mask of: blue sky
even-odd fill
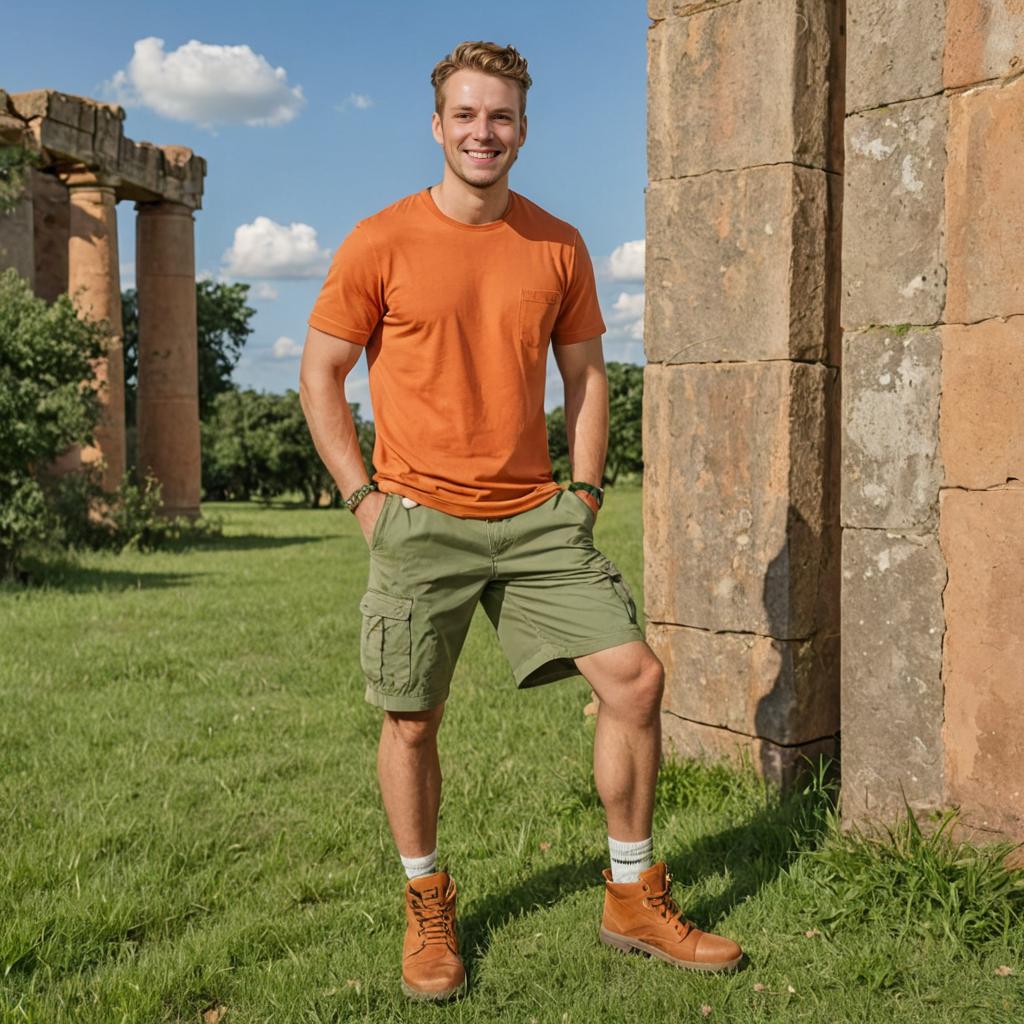
[[[605,358],[642,363],[642,240],[644,236],[646,11],[643,0],[480,2],[333,2],[240,7],[218,3],[56,2],[45,8],[19,3],[6,13],[0,41],[0,87],[12,92],[45,87],[124,104],[126,133],[132,139],[189,146],[208,160],[203,209],[196,214],[197,271],[218,278],[250,281],[255,329],[235,377],[241,385],[276,391],[295,386],[305,321],[322,280],[325,262],[357,220],[441,178],[441,151],[430,135],[431,69],[459,40],[480,38],[515,45],[528,60],[533,82],[528,105],[529,137],[510,178],[511,187],[580,228],[594,260],[606,323]],[[134,283],[134,210],[129,202],[118,205],[123,286]],[[370,413],[363,361],[351,378],[350,397]],[[552,359],[548,407],[562,400]]]

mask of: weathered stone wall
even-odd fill
[[[1017,0],[848,0],[848,67],[842,316],[844,339],[842,519],[843,527],[843,813],[851,820],[900,814],[905,797],[918,810],[959,804],[966,824],[1024,836],[1024,405],[1024,67],[1024,2]]]
[[[649,6],[649,97],[645,369],[645,583],[649,641],[667,666],[664,728],[669,744],[684,755],[718,755],[744,750],[772,779],[787,780],[804,755],[833,749],[838,723],[838,275],[838,237],[842,163],[842,3],[826,0],[749,0],[693,3],[652,0]]]

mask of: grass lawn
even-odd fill
[[[363,703],[358,657],[359,600],[367,575],[366,547],[354,520],[341,512],[225,505],[208,508],[224,517],[225,534],[186,552],[85,556],[51,571],[45,586],[0,589],[0,1022],[99,1024],[175,1022],[507,1022],[549,1024],[604,1022],[1015,1022],[1024,1020],[1024,881],[1001,868],[998,854],[956,849],[903,828],[892,843],[873,845],[837,833],[821,786],[783,801],[744,769],[668,764],[663,772],[655,829],[656,852],[667,859],[686,912],[743,944],[750,961],[734,976],[702,976],[608,950],[596,943],[607,838],[589,767],[593,723],[581,714],[589,693],[581,679],[518,693],[482,612],[477,616],[457,672],[441,741],[445,788],[439,847],[460,886],[461,942],[472,980],[469,997],[444,1009],[407,1003],[398,983],[404,878],[381,811],[373,772],[379,712]],[[622,488],[610,493],[596,540],[641,595],[640,491]]]

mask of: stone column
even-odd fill
[[[69,193],[68,289],[81,313],[94,319],[107,321],[111,334],[107,355],[96,365],[103,410],[96,432],[96,446],[80,449],[82,463],[102,462],[102,483],[105,490],[113,491],[122,480],[126,464],[124,373],[122,341],[123,336],[116,215],[116,181],[83,167],[63,175]]]
[[[0,213],[0,271],[13,267],[34,289],[35,279],[34,223],[31,181],[28,186],[12,211],[8,213]]]
[[[843,807],[848,820],[899,816],[905,796],[916,811],[957,804],[967,824],[1024,838],[1024,703],[1021,699],[1024,605],[1024,318],[1024,176],[1015,172],[1024,160],[1024,10],[1016,0],[849,0],[849,100],[846,122],[847,178],[843,313],[845,365],[843,503]]]
[[[786,783],[809,755],[834,751],[838,723],[838,511],[836,439],[838,431],[838,252],[842,159],[842,4],[833,0],[745,0],[741,3],[650,1],[649,92],[644,438],[645,586],[649,641],[667,667],[664,729],[669,745],[683,755],[726,756],[743,750],[768,777]]]
[[[35,269],[34,283],[36,295],[51,303],[60,295],[68,291],[69,219],[69,204],[68,189],[54,174],[33,171],[34,245]]]
[[[193,209],[183,204],[164,201],[137,204],[136,265],[140,339],[138,382],[138,465],[140,473],[152,473],[161,484],[166,515],[198,516],[201,480],[198,392],[197,335]]]

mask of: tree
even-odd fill
[[[268,499],[290,492],[299,492],[310,507],[318,507],[326,494],[333,505],[340,501],[332,479],[323,465],[312,442],[297,392],[291,389],[282,395],[245,390],[232,390],[216,397],[211,414],[202,423],[203,484],[206,497],[224,500]],[[360,419],[358,403],[349,403],[368,474],[372,472],[373,426]]]
[[[205,419],[212,410],[215,398],[234,387],[231,377],[248,337],[254,329],[248,324],[256,311],[246,304],[249,285],[244,283],[229,284],[207,280],[196,281],[199,396],[200,416]],[[138,306],[136,289],[130,289],[122,293],[122,311],[124,330],[124,347],[126,418],[131,425],[136,419],[136,397],[138,366]]]
[[[609,443],[602,484],[614,485],[622,476],[643,475],[642,427],[643,367],[634,364],[610,362],[606,364],[609,395]],[[560,405],[547,414],[548,443],[554,478],[562,482],[570,480],[572,471],[570,462],[564,409]]]
[[[46,538],[51,526],[46,496],[39,476],[69,446],[90,443],[100,412],[95,373],[96,360],[103,355],[109,336],[104,325],[79,318],[68,296],[62,295],[51,305],[34,296],[27,282],[13,268],[0,273],[0,577],[13,573],[26,544]]]
[[[643,475],[642,425],[643,367],[635,364],[610,362],[606,366],[609,390],[609,445],[604,474],[605,482],[613,486],[621,476]]]

